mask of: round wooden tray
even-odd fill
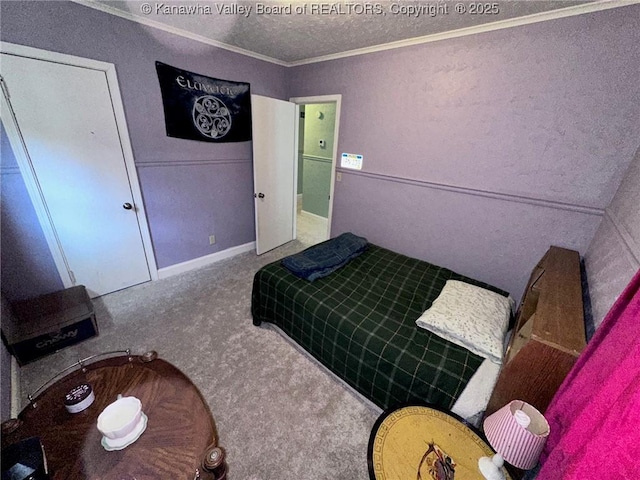
[[[485,456],[491,456],[495,453],[485,441],[468,425],[453,415],[428,406],[411,405],[385,412],[379,418],[373,428],[369,444],[369,472],[372,480],[453,480],[484,480],[478,468],[478,458]]]
[[[135,479],[139,480],[164,478],[193,480],[197,472],[203,473],[201,465],[208,451],[217,445],[217,435],[213,418],[207,405],[199,391],[188,377],[168,362],[154,357],[125,355],[100,361],[69,374],[49,387],[19,414],[17,428],[10,432],[3,432],[3,446],[31,436],[39,437],[44,448],[51,479]],[[136,442],[119,451],[106,451],[101,444],[102,436],[96,426],[98,415],[107,405],[116,400],[118,394],[139,397],[148,420],[146,429]],[[82,412],[73,414],[66,410],[63,403],[65,394],[73,387],[82,383],[90,383],[95,393],[95,402]]]

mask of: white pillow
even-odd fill
[[[502,363],[503,349],[503,341],[509,322],[511,310],[511,303],[510,299],[494,292],[464,282],[453,280],[448,280],[445,286],[430,308],[416,321],[417,325],[428,330],[449,341],[466,348],[471,351],[498,364]]]

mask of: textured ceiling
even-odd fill
[[[182,1],[83,0],[84,5],[98,4],[109,11],[159,23],[224,44],[249,51],[285,64],[302,63],[316,58],[389,43],[560,9],[591,2],[575,1],[501,0],[497,2],[413,1],[398,0],[377,2],[369,1],[330,2],[293,0],[289,1],[235,1],[186,0]],[[275,11],[268,14],[267,7]]]

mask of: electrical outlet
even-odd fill
[[[342,180],[342,174],[341,172],[337,172],[336,177],[336,181],[341,182]]]
[[[216,240],[215,235],[210,235],[209,237],[209,241],[210,245],[212,245],[216,243]]]

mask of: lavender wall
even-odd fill
[[[11,365],[10,367],[11,357],[3,342],[0,346],[0,380],[2,387],[0,390],[0,422],[3,422],[11,418]]]
[[[4,342],[0,342],[0,386],[0,422],[3,422],[11,418],[11,397],[12,392],[11,369],[11,356],[6,347]],[[4,323],[11,314],[11,310],[4,296],[5,295],[0,295],[0,315]]]
[[[147,212],[157,264],[161,268],[255,240],[254,230],[253,191],[251,143],[215,144],[166,137],[160,92],[155,69],[155,60],[212,77],[251,83],[252,93],[286,99],[285,68],[163,32],[71,2],[1,2],[2,25],[0,38],[5,41],[112,63],[116,66],[139,178]],[[216,234],[217,243],[210,247],[208,239],[209,234]]]
[[[640,267],[640,147],[633,161],[612,201],[608,206],[604,217],[585,255],[585,261],[594,323],[595,327],[599,326],[612,305]]]
[[[339,152],[364,154],[363,172],[343,171],[342,182],[336,182],[332,235],[351,230],[368,237],[371,241],[454,269],[509,290],[518,299],[532,267],[552,244],[585,252],[640,140],[640,104],[637,79],[640,63],[640,5],[596,13],[294,68],[289,76],[291,96],[342,94]]]
[[[156,60],[211,76],[251,83],[253,92],[278,98],[339,93],[343,95],[339,152],[364,153],[364,172],[343,172],[343,181],[335,184],[333,235],[352,229],[382,245],[444,265],[509,290],[519,298],[531,268],[550,244],[574,248],[584,253],[638,145],[640,106],[636,76],[640,66],[640,9],[639,5],[411,47],[288,69],[185,39],[69,2],[1,2],[1,40],[109,62],[116,65],[158,266],[164,267],[254,240],[250,143],[217,145],[169,138],[165,136],[161,99],[154,66]],[[208,245],[208,235],[214,233],[219,243]]]
[[[64,287],[59,276],[19,169],[4,129],[0,125],[0,167],[1,179],[0,200],[1,204],[0,213],[0,248],[1,288],[3,297],[12,302],[51,292]]]

